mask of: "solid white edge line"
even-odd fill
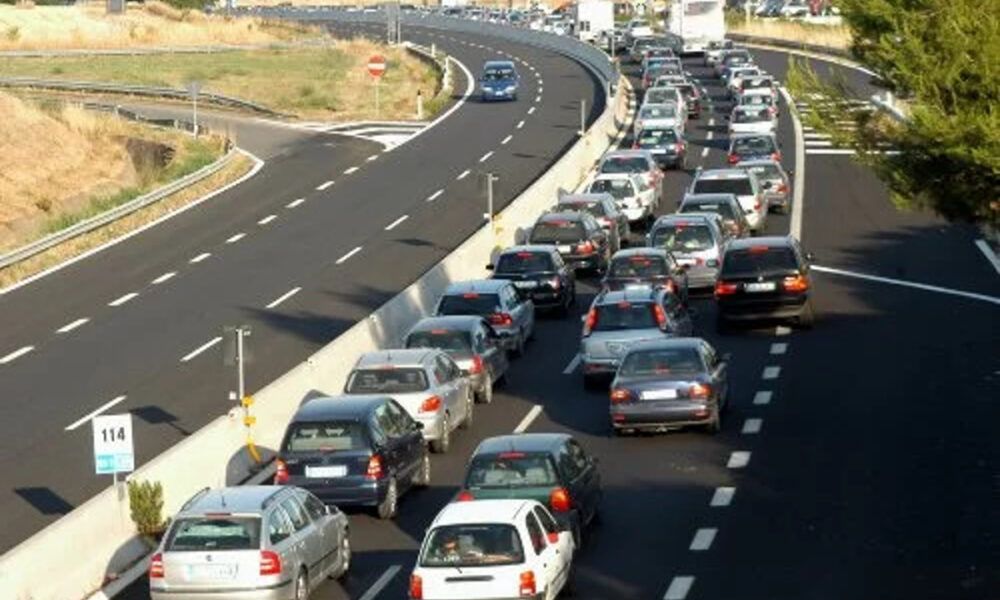
[[[222,341],[222,336],[217,336],[208,341],[187,354],[180,359],[180,362],[188,362],[213,346]]]
[[[246,174],[224,186],[184,206],[178,208],[143,226],[75,257],[0,290],[0,296],[4,295],[63,269],[82,260],[99,253],[176,216],[198,206],[204,202],[241,184],[254,176],[266,165],[265,161],[242,149],[236,150],[253,161],[254,165]]]
[[[461,180],[468,176],[469,175],[471,171],[467,169],[455,178],[457,179],[455,180]]]
[[[242,232],[232,236],[225,241],[227,244],[231,244],[236,242],[244,238],[246,234]]]
[[[753,403],[755,405],[766,405],[770,403],[772,398],[773,393],[770,391],[759,391],[754,394]]]
[[[108,306],[117,307],[128,302],[133,299],[139,295],[137,292],[131,292],[121,296],[114,300],[108,303]]]
[[[999,275],[1000,273],[1000,260],[987,242],[983,239],[976,239],[975,244],[985,256]]]
[[[358,246],[353,249],[345,254],[335,261],[335,264],[339,265],[345,262],[353,256],[362,250],[362,246]]]
[[[778,89],[785,101],[786,105],[790,107],[789,111],[793,124],[795,139],[795,172],[793,178],[793,189],[792,212],[790,222],[790,232],[792,236],[801,241],[802,237],[803,209],[805,181],[805,157],[804,138],[801,121],[790,95],[785,87],[782,86]]]
[[[581,356],[578,352],[573,358],[564,369],[562,374],[567,375],[572,374],[578,367],[581,361]]]
[[[297,199],[292,201],[287,204],[286,208],[292,209],[290,208],[295,208],[299,206],[305,202],[307,200],[304,198],[299,198]]]
[[[718,528],[700,528],[696,531],[688,549],[691,551],[706,551],[710,549],[718,531]]]
[[[528,429],[532,423],[542,411],[541,405],[534,405],[529,411],[513,431],[513,433],[522,433]]]
[[[828,267],[814,266],[810,269],[820,272],[888,284],[961,297],[1000,305],[1000,297],[946,288],[891,278],[871,275]]]
[[[32,351],[36,347],[28,345],[21,348],[8,354],[0,359],[0,364],[7,364],[20,357]]]
[[[272,309],[276,307],[299,292],[301,291],[301,287],[295,287],[265,306],[266,309]]]
[[[737,469],[746,467],[750,460],[752,452],[748,451],[733,451],[730,455],[726,467],[732,469]]]
[[[383,229],[386,231],[390,231],[408,219],[408,215],[403,215],[388,225]]]
[[[78,420],[64,428],[65,431],[72,431],[83,425],[110,408],[124,401],[128,397],[125,395],[120,395]]]
[[[57,329],[57,333],[63,334],[68,333],[76,329],[86,323],[89,322],[89,318],[80,318]]]
[[[211,253],[205,252],[189,260],[190,263],[195,264],[199,263],[211,256]]]
[[[741,431],[742,434],[748,435],[757,434],[761,431],[763,420],[759,418],[747,418],[744,422]]]
[[[722,507],[729,506],[733,499],[736,489],[735,487],[728,487],[724,486],[715,488],[712,498],[710,502],[710,506],[715,507]]]
[[[493,151],[490,151],[485,154],[479,159],[479,162],[482,163],[486,161],[493,155]]]
[[[258,221],[258,225],[262,225],[260,226],[266,225],[273,221],[278,217],[274,213],[263,218]]]
[[[683,575],[673,577],[662,600],[685,600],[695,580],[694,576]]]
[[[167,272],[153,280],[150,282],[154,285],[158,285],[163,283],[171,279],[178,274],[175,272]]]
[[[428,202],[432,202],[442,195],[444,191],[443,189],[439,189],[428,197],[426,200]]]
[[[386,570],[358,600],[374,600],[397,574],[402,569],[401,565],[392,565],[386,569]]]
[[[451,56],[447,56],[446,60],[451,60],[458,65],[460,69],[466,77],[467,85],[463,96],[451,107],[422,129],[407,139],[407,144],[425,133],[439,124],[464,105],[475,89],[475,78],[465,64]]]
[[[318,191],[324,191],[334,184],[334,180],[329,180],[314,188]]]

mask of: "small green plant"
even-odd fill
[[[160,482],[138,481],[128,481],[128,492],[130,508],[130,515],[140,535],[154,538],[166,530],[166,523],[162,516],[163,506],[163,490]]]
[[[13,42],[17,42],[20,38],[20,27],[16,26],[9,26],[5,32],[5,36],[8,41]]]
[[[52,209],[52,199],[45,197],[47,198],[41,198],[35,201],[35,207],[44,212],[49,213]]]

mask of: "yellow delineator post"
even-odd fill
[[[248,452],[255,463],[261,463],[262,460],[260,454],[255,445],[252,435],[252,428],[256,423],[256,417],[250,414],[250,408],[254,402],[252,395],[246,395],[241,400],[241,404],[244,409],[243,423],[246,428],[247,441],[246,442]]]

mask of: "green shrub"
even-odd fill
[[[154,537],[166,530],[166,523],[162,516],[163,504],[163,491],[161,483],[144,481],[128,481],[128,490],[130,509],[130,515],[140,535]]]

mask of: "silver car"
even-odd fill
[[[722,227],[721,215],[715,214],[688,213],[662,216],[651,227],[647,237],[647,246],[662,248],[672,253],[678,264],[687,267],[688,284],[689,288],[714,287],[718,277],[721,257],[727,240]]]
[[[348,520],[338,509],[326,505],[306,490],[292,486],[243,486],[201,491],[185,503],[172,522],[151,561],[149,571],[149,589],[152,600],[303,600],[328,577],[342,577],[350,569],[351,553]]]
[[[344,392],[349,395],[377,395],[390,397],[406,410],[409,415],[423,427],[423,434],[434,453],[445,453],[450,447],[451,433],[456,427],[469,428],[473,419],[473,390],[469,380],[451,357],[440,349],[398,349],[367,352],[360,357],[348,377]]]
[[[762,187],[754,174],[741,168],[698,170],[687,193],[696,194],[725,193],[736,195],[753,233],[761,231],[765,228],[767,215],[767,204]]]
[[[434,316],[463,315],[477,315],[485,318],[503,340],[506,348],[518,356],[523,356],[527,342],[533,337],[535,329],[535,308],[533,303],[519,292],[511,281],[499,279],[488,279],[452,283],[447,287],[434,312]]]
[[[585,387],[590,388],[595,386],[599,378],[607,378],[615,373],[629,345],[638,341],[690,335],[693,328],[691,318],[685,305],[678,296],[664,287],[638,286],[615,291],[604,291],[596,297],[584,319],[580,352]]]
[[[646,127],[677,128],[683,130],[686,124],[684,116],[687,112],[679,110],[679,104],[675,103],[666,103],[664,104],[644,104],[640,109],[634,121],[634,132],[639,132]]]
[[[492,400],[494,383],[506,381],[509,361],[499,337],[486,320],[478,316],[426,317],[417,322],[406,335],[403,345],[407,348],[435,348],[446,351],[471,381],[477,402],[489,404]]]
[[[789,212],[791,207],[791,195],[790,172],[786,172],[780,162],[770,159],[743,161],[738,163],[737,167],[746,169],[755,174],[763,187],[768,207],[783,213]]]

